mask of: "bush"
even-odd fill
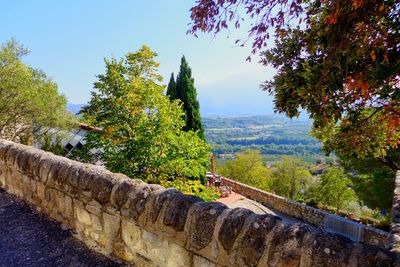
[[[161,185],[165,187],[166,188],[175,188],[181,192],[185,194],[197,196],[203,199],[204,201],[209,202],[213,201],[221,197],[220,196],[220,195],[216,188],[212,187],[210,188],[203,185],[200,181],[196,180],[191,180],[177,179],[173,181],[161,181]]]

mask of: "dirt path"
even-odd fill
[[[122,266],[97,253],[90,250],[81,242],[73,238],[70,232],[62,229],[59,224],[40,215],[35,212],[27,205],[19,199],[6,193],[3,189],[0,189],[0,267],[25,266],[110,266]]]

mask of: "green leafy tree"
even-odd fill
[[[303,195],[305,194],[309,187],[312,183],[312,177],[305,163],[299,159],[294,157],[284,156],[281,160],[275,163],[274,168],[274,174],[271,180],[270,185],[271,190],[277,194],[294,200],[299,199],[303,199]]]
[[[392,207],[393,196],[395,183],[394,184],[396,172],[377,158],[370,157],[362,160],[355,158],[340,159],[340,164],[344,167],[347,172],[353,174],[349,176],[354,185],[354,189],[361,200],[371,208],[378,208],[382,210],[390,211]],[[400,162],[400,152],[396,151],[391,151],[387,154],[393,159],[393,162]]]
[[[269,190],[269,180],[272,175],[272,171],[266,167],[262,156],[259,150],[249,149],[244,151],[235,153],[235,159],[231,160],[227,160],[222,166],[218,166],[217,170],[219,174],[238,181],[261,189],[267,191]]]
[[[38,144],[40,149],[46,151],[50,152],[56,155],[65,156],[67,156],[68,152],[65,148],[62,142],[66,137],[66,135],[60,132],[42,130],[38,129],[35,133],[35,138],[34,142]]]
[[[63,129],[68,128],[74,119],[71,114],[67,111],[66,104],[66,98],[58,92],[57,85],[47,77],[45,73],[28,65],[21,60],[23,56],[30,54],[28,50],[14,40],[10,40],[0,47],[0,138],[4,138],[29,144],[32,144],[33,132],[34,127],[43,127]]]
[[[353,201],[357,201],[357,196],[353,189],[349,186],[352,186],[351,180],[346,176],[342,168],[332,167],[327,169],[325,173],[321,175],[320,179],[320,184],[317,188],[318,195],[317,198],[319,202],[325,205],[335,207],[337,212],[344,207],[349,203]]]
[[[163,94],[165,87],[159,84],[162,79],[158,72],[158,63],[153,60],[158,55],[144,45],[139,51],[127,54],[124,59],[118,60],[114,58],[105,61],[106,69],[105,74],[98,75],[98,81],[94,83],[96,91],[92,92],[92,97],[88,105],[82,109],[81,113],[86,123],[99,129],[88,133],[83,159],[91,158],[93,152],[95,157],[101,159],[109,170],[126,174],[131,177],[137,177],[149,182],[158,183],[162,180],[173,179],[180,177],[187,177],[193,179],[200,179],[204,176],[209,163],[210,147],[192,131],[185,132],[181,130],[184,125],[182,108],[177,101],[170,101],[168,97]]]
[[[184,115],[185,125],[183,129],[186,131],[190,131],[191,130],[197,132],[199,137],[205,141],[204,128],[202,122],[200,112],[200,105],[197,99],[197,94],[196,89],[194,85],[194,81],[191,70],[184,56],[181,59],[180,71],[177,77],[176,84],[172,74],[170,82],[168,86],[167,94],[170,98],[172,100],[178,99],[183,102],[183,109],[185,113]]]

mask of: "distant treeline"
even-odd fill
[[[214,154],[223,158],[228,158],[237,152],[247,149],[255,149],[261,152],[266,161],[273,161],[278,160],[285,155],[299,157],[308,162],[314,163],[323,160],[323,161],[330,160],[320,151],[321,143],[308,134],[311,128],[311,121],[307,120],[291,120],[278,115],[271,115],[267,116],[256,116],[242,117],[220,118],[208,118],[204,119],[206,137],[208,142],[212,145]]]
[[[263,137],[254,139],[240,138],[230,139],[226,140],[226,143],[230,145],[246,145],[244,146],[253,145],[270,145],[268,144],[275,145],[310,145],[310,144],[314,145],[318,145],[319,148],[320,146],[320,142],[310,137],[287,136],[269,136],[267,137]]]

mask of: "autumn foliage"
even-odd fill
[[[247,36],[237,42],[242,43],[252,41],[252,54],[260,53],[262,64],[273,66],[278,72],[273,79],[264,83],[263,88],[274,95],[276,111],[284,113],[291,117],[296,116],[304,108],[314,120],[314,134],[323,141],[327,152],[335,151],[348,156],[367,157],[371,156],[385,158],[390,151],[399,149],[400,137],[400,2],[393,0],[310,1],[270,0],[257,1],[253,0],[199,0],[191,10],[192,25],[189,31],[194,34],[200,31],[216,33],[227,27],[240,27],[244,20],[251,23]],[[269,38],[276,40],[274,45],[266,46]]]

